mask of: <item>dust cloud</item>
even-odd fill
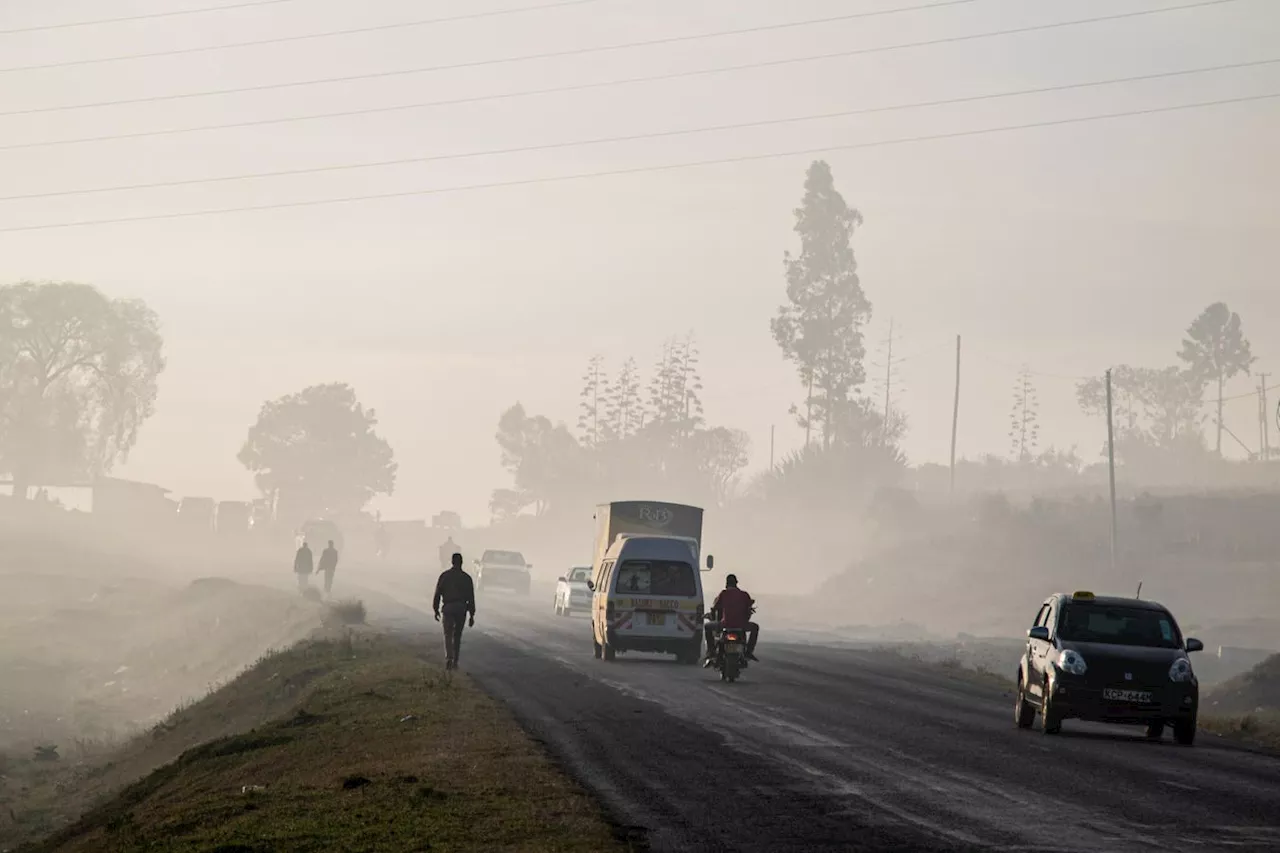
[[[1204,678],[1229,679],[1280,649],[1280,437],[1275,270],[1280,133],[1274,110],[1280,6],[1253,3],[1114,13],[1102,2],[1089,22],[1013,1],[903,9],[838,2],[559,3],[425,20],[419,4],[266,3],[177,10],[126,2],[110,22],[96,3],[8,4],[0,19],[0,329],[0,755],[90,752],[128,737],[326,619],[322,570],[301,595],[293,568],[304,538],[318,570],[330,539],[338,553],[333,595],[366,598],[394,580],[401,605],[422,607],[446,538],[471,559],[486,547],[523,551],[541,596],[568,567],[589,563],[597,503],[644,498],[703,506],[713,589],[730,570],[757,599],[764,636],[911,644],[1001,670],[1045,595],[1079,589],[1160,599],[1206,646]]]

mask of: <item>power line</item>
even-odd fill
[[[556,92],[572,91],[617,84],[610,82],[578,85],[531,91],[382,107],[365,108],[299,116],[281,117],[190,127],[0,145],[0,151],[18,150],[177,135],[218,130],[239,129],[305,121],[334,119],[438,107]],[[1103,80],[1041,87],[997,93],[934,100],[830,114],[815,118],[845,116],[973,102],[1009,97],[1057,92],[1108,85],[1155,80],[1189,75],[1272,65],[1280,62],[1280,57],[1190,69],[1168,71]],[[713,72],[701,71],[632,79],[624,82],[644,82]],[[762,67],[761,62],[737,68]]]
[[[202,178],[186,179],[0,196],[0,202],[206,184],[387,167],[439,161],[546,151],[572,147],[607,144],[756,128],[863,115],[1092,87],[1197,73],[1202,71],[1253,65],[1261,63],[1244,63],[1239,66],[1221,66],[1211,69],[1198,69],[1022,90],[822,113],[799,116],[576,140],[448,154],[427,155],[394,159]],[[0,146],[0,151],[24,146]],[[1266,61],[1280,64],[1280,58]]]
[[[719,165],[752,162],[932,141],[965,138],[991,134],[1182,111],[1213,106],[1252,102],[1280,98],[1280,92],[1070,118],[874,141],[693,161],[664,165],[621,168],[558,176],[531,178],[448,187],[349,196],[334,198],[193,211],[0,228],[0,233],[10,233],[170,219],[190,218],[237,213],[321,206],[356,202],[448,194],[502,188],[509,188]],[[1058,377],[1076,379],[1082,377]]]
[[[834,20],[829,18],[815,21],[800,22],[624,43],[446,65],[441,65],[260,85],[106,101],[47,108],[41,108],[4,112],[0,116],[7,116],[167,101],[361,81],[544,59],[559,58],[692,41],[822,23]],[[1235,2],[1240,0],[1201,0],[1190,4],[1136,11],[973,34],[839,52],[796,60],[784,60],[775,64],[870,54],[903,49],[940,45],[1146,16]],[[929,8],[934,6],[917,6],[863,13],[859,16],[883,15]],[[0,69],[0,73],[31,69],[25,68]],[[972,0],[953,0],[953,2],[972,2]]]
[[[256,2],[243,2],[219,6],[213,6],[189,9],[150,13],[57,24],[37,25],[11,29],[0,30],[0,35],[8,35],[86,27],[201,14],[238,10],[300,2],[304,0],[256,0]]]
[[[272,45],[420,27],[444,23],[595,3],[603,0],[560,0],[556,3],[446,17],[254,40],[239,42],[97,58],[69,60],[54,63],[0,68],[0,74],[53,69],[215,52],[224,50]],[[715,33],[661,38],[628,45],[558,51],[510,59],[486,60],[445,67],[464,68],[507,62],[575,55],[645,45],[667,44],[700,39],[793,28],[973,3],[980,0],[935,0],[929,3],[893,9],[870,11],[724,31]],[[1188,7],[1233,2],[1237,0],[1203,0]]]

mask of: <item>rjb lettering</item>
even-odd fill
[[[664,527],[671,521],[673,514],[671,510],[666,508],[657,508],[646,506],[641,506],[639,513],[640,519],[659,527]]]

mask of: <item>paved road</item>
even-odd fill
[[[1147,743],[1138,730],[1067,723],[1060,737],[1014,729],[1011,695],[936,668],[906,666],[875,652],[763,642],[763,660],[734,685],[722,685],[712,673],[652,656],[628,655],[610,664],[593,659],[586,617],[556,618],[548,602],[520,602],[495,596],[482,603],[480,627],[465,638],[462,668],[511,706],[522,721],[576,776],[599,794],[617,821],[658,851],[967,850],[1105,851],[1280,850],[1280,760],[1224,745],[1204,736],[1194,748]],[[424,627],[401,614],[403,628]]]

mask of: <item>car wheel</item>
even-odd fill
[[[1146,739],[1150,741],[1160,741],[1163,735],[1165,726],[1163,721],[1148,723],[1146,730]]]
[[[1175,742],[1181,745],[1190,746],[1194,744],[1197,728],[1197,722],[1195,717],[1176,721],[1173,726]]]
[[[594,658],[598,660],[602,658],[602,647],[600,643],[596,641],[593,634]]]
[[[1033,725],[1037,709],[1026,700],[1025,689],[1021,676],[1019,678],[1015,703],[1015,719],[1017,727],[1021,729],[1027,729]]]
[[[1054,735],[1060,733],[1063,719],[1055,709],[1048,683],[1046,680],[1043,694],[1044,698],[1041,712],[1043,733],[1047,735]]]

